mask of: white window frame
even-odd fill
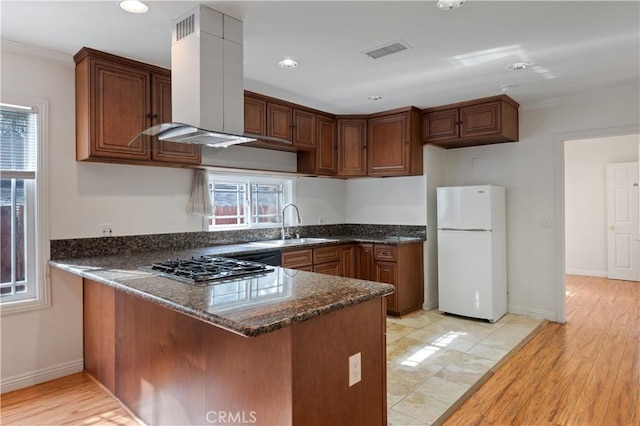
[[[49,140],[48,136],[49,124],[49,106],[48,101],[40,99],[0,93],[0,103],[34,108],[38,112],[37,129],[38,134],[37,149],[37,165],[35,183],[33,190],[25,194],[27,203],[31,201],[34,207],[31,217],[33,221],[26,221],[27,232],[34,232],[35,242],[32,247],[27,247],[27,263],[33,262],[34,279],[28,281],[27,285],[33,286],[35,291],[30,297],[16,300],[0,301],[0,315],[5,315],[25,312],[51,307],[49,271],[48,262],[50,255],[49,219],[49,176],[48,172],[49,156]]]
[[[252,196],[251,189],[252,184],[283,184],[283,197],[282,204],[283,206],[289,203],[293,202],[294,194],[293,178],[279,178],[275,177],[227,175],[209,172],[209,182],[234,183],[246,184],[247,189],[245,203],[245,224],[237,225],[209,225],[210,216],[205,218],[205,229],[209,231],[239,230],[248,229],[280,228],[282,223],[253,223],[251,200]],[[213,205],[213,195],[211,199]]]

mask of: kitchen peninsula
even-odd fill
[[[89,372],[147,424],[231,424],[243,423],[266,424],[386,424],[385,296],[394,292],[391,285],[274,267],[269,273],[231,280],[233,291],[220,291],[221,285],[193,286],[142,270],[141,266],[169,258],[224,254],[224,246],[198,249],[51,261],[52,266],[72,274],[56,271],[52,275],[56,280],[82,277],[84,292],[84,349],[85,369]],[[350,386],[349,356],[361,354],[360,381]]]

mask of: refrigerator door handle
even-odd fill
[[[490,232],[493,230],[491,229],[479,229],[481,228],[475,229],[468,229],[450,228],[437,228],[437,230],[446,231],[455,231],[474,232]]]

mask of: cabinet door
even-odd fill
[[[410,173],[410,147],[409,116],[405,113],[369,119],[368,134],[368,175],[373,176],[406,175]]]
[[[501,123],[501,101],[493,101],[460,108],[460,138],[497,134],[501,132],[500,122]]]
[[[366,176],[367,172],[366,161],[366,119],[338,119],[338,175],[346,177],[349,176]]]
[[[341,277],[354,278],[356,277],[355,256],[355,247],[352,245],[341,245],[340,247],[340,251]]]
[[[374,281],[395,285],[397,291],[389,296],[388,297],[388,301],[387,308],[388,312],[397,313],[398,309],[397,304],[398,282],[397,278],[398,274],[398,267],[396,262],[388,262],[376,261],[374,265]]]
[[[186,164],[201,164],[201,146],[194,144],[186,144],[160,141],[156,140],[153,145],[152,156],[152,160],[162,162]],[[171,98],[171,81],[170,76],[152,74],[152,98],[153,102],[151,116],[153,125],[162,123],[171,122],[171,113],[172,109]]]
[[[265,136],[266,134],[266,101],[245,95],[244,100],[244,131],[249,134]]]
[[[297,110],[293,110],[293,146],[299,149],[312,150],[316,148],[316,115],[305,111]]]
[[[373,244],[360,244],[355,247],[355,278],[366,280],[373,280]]]
[[[336,120],[330,117],[318,116],[317,119],[317,133],[316,156],[316,174],[323,175],[331,176],[336,174]]]
[[[105,61],[94,59],[91,63],[91,84],[89,98],[94,101],[89,102],[91,110],[91,125],[90,156],[119,159],[148,160],[152,157],[149,147],[149,138],[141,137],[138,142],[129,147],[129,143],[143,130],[150,127],[150,108],[151,104],[150,87],[150,72],[122,66]]]
[[[423,121],[424,125],[423,130],[424,142],[427,143],[437,141],[441,141],[454,140],[459,138],[459,128],[458,123],[460,119],[459,116],[459,108],[453,108],[451,109],[436,111],[425,114]]]
[[[314,265],[313,272],[318,273],[337,276],[341,275],[340,261],[334,261],[334,262],[330,262],[318,265]]]
[[[293,140],[292,123],[292,109],[288,107],[273,103],[267,101],[267,135],[273,137],[291,141]]]

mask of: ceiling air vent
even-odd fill
[[[182,20],[176,23],[176,42],[187,36],[195,32],[195,17],[193,14]]]
[[[377,59],[393,54],[406,50],[411,46],[400,40],[365,52],[364,53],[368,56],[373,59]]]

